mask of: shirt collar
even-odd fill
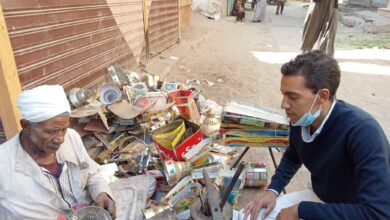
[[[16,154],[15,167],[16,171],[24,173],[27,175],[33,175],[31,176],[37,175],[37,171],[41,172],[40,171],[40,169],[35,169],[40,167],[23,148],[21,145],[20,140],[20,132],[17,137],[16,144],[17,145]],[[65,152],[70,149],[63,145],[66,145],[71,144],[66,137],[65,141],[60,148],[56,153],[57,161],[61,164],[65,162],[70,162],[77,165],[78,163],[77,159],[73,152]]]
[[[302,126],[301,128],[301,132],[302,140],[307,143],[313,142],[315,138],[319,135],[323,128],[331,113],[332,112],[337,101],[338,100],[334,100],[330,109],[328,113],[324,119],[320,126],[313,134],[312,136],[310,133],[310,126]]]

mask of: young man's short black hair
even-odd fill
[[[282,65],[281,70],[282,74],[286,76],[296,75],[300,75],[304,77],[305,81],[306,87],[310,89],[315,93],[324,88],[327,88],[330,92],[330,98],[334,98],[337,90],[340,83],[340,70],[337,62],[332,56],[326,55],[323,51],[319,50],[314,50],[307,52],[303,53],[297,56],[292,60]]]

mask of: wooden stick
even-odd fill
[[[5,132],[6,138],[8,139],[15,135],[21,128],[19,121],[21,117],[18,109],[16,103],[17,97],[21,91],[21,86],[13,52],[9,37],[1,3],[0,4],[0,43],[1,47],[0,52],[0,103],[1,101],[0,110],[0,116]]]

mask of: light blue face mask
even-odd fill
[[[311,111],[318,97],[319,93],[320,92],[318,92],[308,112],[305,113],[296,123],[292,123],[292,126],[308,126],[310,125],[318,118],[322,111],[322,107],[321,107],[313,114],[311,114]]]

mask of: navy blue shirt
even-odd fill
[[[298,214],[301,219],[331,220],[340,219],[360,220],[379,219],[390,219],[390,145],[383,130],[373,117],[364,111],[343,101],[338,100],[320,134],[310,143],[303,142],[301,135],[301,127],[291,127],[290,134],[290,144],[283,156],[269,187],[280,193],[303,163],[310,172],[314,192],[325,204],[313,202],[301,202],[298,207]]]

